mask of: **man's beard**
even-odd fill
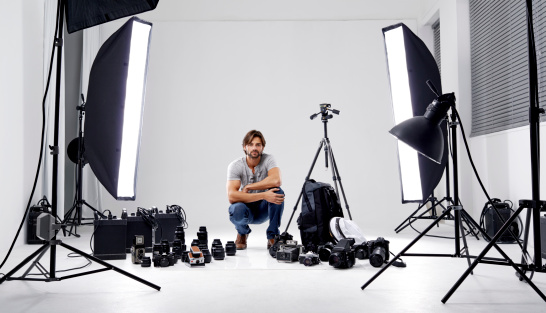
[[[261,153],[256,150],[249,152],[247,150],[246,155],[249,157],[253,159],[256,159],[261,157],[263,153]],[[257,152],[257,155],[255,156],[252,155],[253,152]]]

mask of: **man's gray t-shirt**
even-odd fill
[[[267,174],[270,169],[277,167],[277,164],[275,160],[272,155],[267,154],[263,153],[261,157],[260,162],[255,168],[254,174],[248,166],[246,160],[246,156],[237,159],[230,163],[228,167],[227,174],[227,180],[240,180],[241,182],[240,191],[245,186],[249,184],[261,181],[267,177]],[[266,190],[253,190],[249,192],[255,193],[262,192]]]

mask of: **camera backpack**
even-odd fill
[[[307,251],[311,250],[315,251],[317,246],[330,242],[335,242],[331,234],[329,228],[329,222],[334,217],[343,217],[343,214],[339,199],[333,187],[326,183],[322,183],[311,179],[304,182],[303,191],[302,211],[297,221],[300,232],[302,245]]]

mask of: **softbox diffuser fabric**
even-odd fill
[[[66,0],[66,19],[67,31],[70,33],[121,18],[152,10],[156,8],[159,0],[73,0]]]
[[[435,59],[421,39],[417,36],[404,24],[400,23],[384,28],[382,33],[398,28],[403,29],[403,38],[405,50],[407,72],[413,116],[421,116],[425,113],[427,106],[437,97],[427,85],[425,81],[430,80],[437,89],[438,93],[442,94],[440,73]],[[419,172],[421,183],[421,198],[417,199],[408,198],[404,195],[402,187],[402,203],[413,202],[424,202],[432,193],[442,178],[448,159],[448,147],[446,143],[441,163],[439,164],[418,153],[418,160]],[[446,121],[443,121],[440,126],[442,130],[445,144],[447,141],[447,134]],[[396,92],[391,85],[391,92]]]
[[[124,117],[126,109],[126,90],[130,60],[131,36],[133,27],[133,21],[139,21],[151,26],[151,24],[133,17],[106,40],[97,53],[90,72],[86,108],[85,127],[84,131],[85,139],[85,154],[90,166],[98,180],[113,197],[119,200],[135,200],[136,167],[138,163],[138,144],[135,151],[130,151],[134,156],[136,152],[135,176],[130,178],[133,184],[133,192],[128,194],[118,194],[118,183],[120,179],[120,162],[122,154],[122,144],[124,124]],[[140,143],[140,130],[142,119],[140,114],[133,122],[138,123],[137,136]],[[142,114],[143,101],[139,105]],[[145,88],[145,78],[142,88]],[[144,94],[144,89],[139,90]],[[149,41],[145,43],[149,45]]]

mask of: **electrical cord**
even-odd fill
[[[463,124],[459,114],[455,107],[456,106],[452,106],[452,111],[460,122],[459,123],[461,130],[462,136],[465,146],[468,157],[473,170],[476,177],[489,203],[501,218],[501,222],[505,222],[504,220],[498,211],[494,206],[493,202],[484,186],[478,173],[472,158],[470,151],[465,133]],[[532,258],[529,253],[529,252],[524,249],[522,244],[520,241],[516,241],[518,244],[522,252],[524,257],[528,260]],[[510,228],[506,230],[509,231],[510,235],[516,238],[515,234],[514,234]],[[486,237],[487,237],[487,234],[482,234]]]

